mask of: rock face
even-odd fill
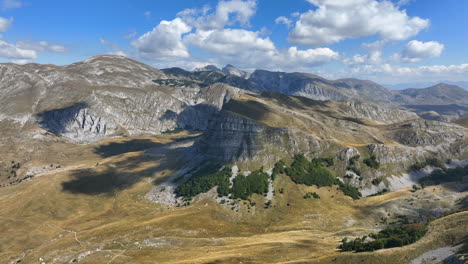
[[[250,81],[255,83],[267,90],[286,94],[302,96],[317,100],[338,100],[353,99],[371,102],[382,102],[389,103],[392,97],[392,93],[384,87],[370,81],[365,81],[354,79],[344,79],[333,81],[325,79],[315,75],[303,73],[295,73],[273,72],[262,70],[255,70],[249,78]]]
[[[169,78],[163,72],[125,57],[106,55],[91,58],[82,62],[64,66],[30,64],[26,65],[0,64],[0,72],[2,80],[0,91],[0,118],[14,122],[29,123],[37,122],[46,129],[77,142],[90,142],[118,134],[155,134],[179,128],[205,129],[212,114],[220,109],[224,103],[242,93],[240,89],[214,82],[208,85]]]
[[[250,73],[249,73],[245,71],[240,70],[234,67],[233,65],[229,64],[222,69],[222,73],[223,72],[229,75],[232,75],[246,79],[247,79],[250,77]]]
[[[395,109],[380,107],[374,104],[367,103],[367,104],[355,101],[348,100],[340,102],[332,103],[335,107],[344,113],[355,118],[371,120],[376,123],[383,124],[395,123],[410,120],[418,119],[417,114],[411,112]]]
[[[371,81],[361,80],[349,78],[348,79],[328,80],[316,75],[304,73],[296,73],[274,72],[263,70],[255,70],[252,74],[236,69],[233,65],[228,65],[221,70],[232,80],[223,82],[240,88],[257,92],[262,91],[271,91],[291,95],[298,95],[317,100],[355,100],[365,102],[371,102],[386,106],[401,105],[426,119],[447,121],[468,115],[468,92],[457,86],[442,83],[428,88],[420,89],[409,89],[398,91],[391,91],[378,84]],[[204,71],[216,71],[220,75],[220,69],[205,68]],[[233,80],[233,76],[238,77]]]
[[[330,156],[335,158],[337,175],[348,175],[346,182],[363,189],[370,194],[390,187],[383,183],[378,186],[372,186],[372,179],[391,177],[397,182],[398,175],[406,175],[410,167],[417,163],[423,163],[428,159],[436,158],[442,161],[462,156],[468,152],[467,130],[460,126],[441,122],[420,119],[416,114],[396,109],[387,109],[372,105],[347,101],[337,102],[320,102],[298,97],[266,93],[261,97],[245,94],[224,105],[223,110],[214,116],[202,138],[197,144],[198,152],[222,162],[233,162],[247,165],[272,167],[278,159],[289,158],[294,154],[305,153],[311,157]],[[374,155],[380,164],[380,169],[371,169],[362,163],[363,159]],[[359,161],[354,161],[361,174],[357,175],[349,169],[349,160],[357,156]]]
[[[197,68],[194,70],[195,72],[210,71],[222,71],[219,68],[214,65],[207,65],[207,66],[199,68]]]
[[[298,153],[305,153],[327,149],[329,144],[325,142],[321,142],[313,136],[304,134],[305,133],[284,128],[272,128],[263,124],[245,118],[229,111],[223,111],[216,115],[202,139],[198,144],[198,151],[213,159],[222,161],[235,162],[251,161],[261,164],[272,164],[280,157],[284,157]]]
[[[422,120],[418,120],[414,122],[405,123],[395,129],[391,136],[397,141],[402,144],[414,146],[421,145],[430,145],[435,146],[441,144],[454,142],[458,140],[462,140],[464,137],[464,129],[458,126],[436,121]]]

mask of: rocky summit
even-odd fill
[[[422,89],[390,90],[372,81],[353,79],[330,80],[308,73],[275,72],[258,69],[251,72],[240,70],[229,64],[221,69],[212,65],[189,71],[179,68],[157,69],[124,56],[100,55],[67,66],[0,63],[0,197],[1,263],[176,263],[423,263],[427,256],[446,254],[455,263],[463,263],[468,226],[467,202],[468,150],[468,92],[454,85],[442,84]]]

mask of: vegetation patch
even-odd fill
[[[324,167],[322,165],[320,160],[316,159],[309,161],[304,155],[300,154],[294,156],[291,166],[285,169],[286,174],[297,184],[304,184],[310,186],[315,185],[319,187],[326,186],[331,186],[336,183],[336,179],[333,173]]]
[[[426,185],[437,185],[442,183],[451,182],[460,182],[464,180],[462,179],[468,175],[468,165],[467,165],[463,167],[458,167],[451,169],[439,169],[434,171],[429,175],[421,180],[420,183]]]
[[[350,158],[348,162],[350,166],[352,166],[356,165],[359,160],[360,156],[359,155],[355,155],[357,156],[352,156],[354,157]]]
[[[378,186],[383,180],[382,178],[376,178],[374,179],[370,182],[374,185]]]
[[[440,160],[436,158],[431,158],[427,159],[423,162],[418,162],[414,164],[410,167],[410,171],[417,171],[422,169],[426,167],[427,166],[431,166],[439,168],[444,168],[446,167],[444,163]]]
[[[219,196],[225,196],[229,194],[230,184],[229,178],[233,175],[230,168],[225,168],[219,171],[212,165],[208,165],[199,171],[194,175],[186,182],[181,184],[176,188],[176,192],[177,196],[181,196],[189,198],[193,197],[201,193],[207,192],[214,187],[218,185],[217,191]]]
[[[314,198],[315,199],[320,199],[320,196],[315,192],[308,192],[310,193],[306,193],[303,198],[306,199]]]
[[[276,162],[273,169],[271,177],[273,181],[274,180],[275,180],[278,174],[284,174],[285,172],[286,164],[283,160],[279,160],[281,161]]]
[[[239,174],[234,180],[233,185],[231,189],[231,193],[233,198],[238,198],[246,200],[254,193],[262,195],[268,193],[269,175],[263,171],[263,168],[253,172],[248,176],[244,176],[243,174]]]
[[[217,192],[220,197],[230,195],[234,199],[238,198],[246,200],[254,193],[262,195],[268,193],[269,176],[262,168],[253,172],[248,176],[244,176],[241,172],[234,180],[233,185],[231,189],[229,179],[233,176],[230,168],[226,167],[220,170],[214,165],[208,165],[195,173],[189,180],[179,185],[175,192],[176,192],[177,196],[187,198],[189,199],[199,194],[207,192],[214,187],[217,186]]]
[[[363,162],[369,167],[374,169],[378,169],[380,167],[380,163],[377,159],[375,155],[373,155],[368,158],[364,159]]]
[[[351,185],[347,183],[344,183],[339,180],[337,180],[337,185],[338,185],[340,190],[346,195],[349,196],[355,200],[359,199],[363,196],[362,195],[358,189]]]
[[[351,197],[354,199],[358,199],[362,196],[358,189],[346,183],[341,182],[341,180],[337,179],[333,173],[323,166],[324,163],[328,165],[333,164],[333,159],[327,158],[317,158],[310,161],[301,154],[294,156],[291,166],[285,169],[285,173],[297,184],[304,184],[310,186],[315,185],[319,187],[326,186],[338,185],[340,190],[346,195]]]
[[[377,233],[373,233],[368,236],[364,236],[350,241],[346,238],[343,239],[339,248],[343,251],[353,251],[357,252],[372,251],[387,248],[399,247],[414,243],[424,236],[427,231],[427,224],[409,224],[395,227],[390,227]]]

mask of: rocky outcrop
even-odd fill
[[[243,117],[229,111],[223,111],[215,116],[203,138],[198,144],[198,151],[213,159],[230,162],[255,161],[261,164],[272,164],[280,158],[291,156],[298,153],[320,152],[329,148],[330,143],[322,142],[314,137],[301,132],[285,128],[273,128]]]
[[[419,119],[412,122],[408,122],[394,128],[390,133],[391,137],[400,143],[405,145],[416,146],[420,145],[425,146],[434,146],[442,144],[449,144],[454,142],[463,140],[465,138],[464,129],[459,126],[437,121],[423,120]]]
[[[269,91],[273,91],[285,94],[302,96],[317,100],[340,100],[351,99],[360,100],[368,102],[377,102],[389,104],[393,95],[389,90],[377,84],[370,81],[365,81],[354,79],[342,79],[334,81],[328,80],[312,74],[298,73],[273,72],[262,70],[255,70],[248,79],[253,82]]]
[[[206,129],[212,114],[220,110],[224,103],[240,95],[242,91],[229,85],[217,83],[205,84],[198,82],[189,82],[182,79],[170,79],[161,71],[124,57],[106,55],[91,58],[82,62],[64,66],[30,64],[21,66],[10,64],[0,64],[0,72],[3,81],[0,85],[0,101],[5,102],[0,108],[0,118],[7,120],[21,120],[22,124],[38,122],[43,128],[76,142],[84,143],[99,140],[105,137],[123,134],[131,135],[146,134],[158,134],[162,132],[179,128]]]
[[[250,73],[245,71],[240,70],[234,67],[233,65],[229,64],[222,69],[222,73],[223,72],[229,75],[232,75],[246,79],[247,79],[250,77]]]
[[[418,119],[418,116],[414,113],[393,108],[388,108],[375,105],[374,104],[357,102],[357,101],[348,100],[348,101],[332,103],[335,107],[347,116],[356,118],[369,120],[379,124],[389,124],[401,122],[405,121],[410,120]]]

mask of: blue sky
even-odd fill
[[[251,70],[258,68],[273,70],[310,72],[330,78],[354,77],[373,80],[381,83],[420,82],[445,80],[458,81],[468,81],[468,16],[468,1],[454,0],[297,0],[283,1],[261,0],[198,0],[148,1],[102,0],[98,1],[26,0],[0,0],[0,61],[20,63],[37,62],[63,65],[79,61],[98,54],[110,53],[124,55],[144,62],[158,68],[175,66],[191,69],[209,64],[220,66],[230,63],[242,69]]]

